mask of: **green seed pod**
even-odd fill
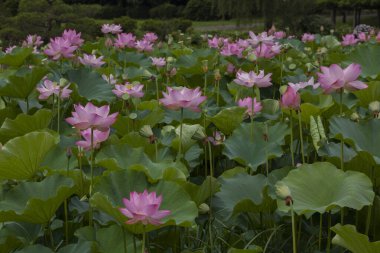
[[[317,122],[315,120],[313,116],[310,116],[310,131],[312,139],[313,144],[316,150],[318,150],[320,148],[319,144],[320,138],[320,134],[319,134]]]
[[[322,121],[321,122],[321,117],[319,116],[318,115],[317,120],[318,129],[321,139],[326,140],[327,140],[327,139],[324,128]]]

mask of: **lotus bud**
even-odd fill
[[[175,58],[170,56],[168,58],[167,56],[166,62],[171,63],[175,62]]]
[[[105,41],[105,47],[112,47],[113,46],[113,42],[111,38],[107,38]]]
[[[308,62],[308,63],[305,64],[306,68],[307,66],[307,71],[310,72],[311,72],[312,68],[313,70],[313,65],[312,64]]]
[[[176,75],[177,71],[178,70],[174,67],[170,70],[169,74],[171,78],[172,77]]]
[[[280,199],[285,200],[285,204],[288,206],[292,204],[293,202],[291,195],[291,191],[290,191],[289,187],[282,182],[277,182],[275,186],[276,190],[276,194]]]
[[[210,210],[209,204],[208,206],[206,203],[203,203],[199,205],[198,210],[200,214],[207,214]]]
[[[66,150],[66,156],[69,160],[71,158],[73,153],[72,152],[71,146],[70,148],[69,146]]]
[[[202,60],[202,69],[204,73],[207,73],[208,71],[208,60]]]
[[[282,96],[286,91],[287,89],[287,85],[283,85],[282,87],[281,85],[279,91]]]
[[[255,62],[257,60],[257,56],[255,54],[251,53],[247,55],[247,60],[251,62]]]
[[[322,25],[321,24],[320,28],[321,34],[324,30],[324,26]]]
[[[152,136],[154,136],[154,134],[152,130],[151,126],[147,125],[144,125],[139,131],[139,133],[142,137],[149,138]]]
[[[173,42],[173,37],[170,33],[170,35],[168,35],[168,45],[171,45]]]
[[[360,117],[358,113],[355,112],[351,114],[350,119],[353,121],[357,121],[355,122],[359,121]]]
[[[59,85],[61,87],[67,86],[66,85],[70,82],[68,80],[64,78],[60,78]]]
[[[215,69],[214,72],[214,77],[216,81],[217,81],[221,80],[221,76],[220,71],[219,69]]]
[[[369,106],[369,110],[374,113],[378,113],[380,110],[380,102],[378,101],[374,101],[370,103]]]

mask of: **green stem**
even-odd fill
[[[78,165],[80,173],[81,187],[81,193],[82,195],[81,198],[84,194],[84,181],[82,167],[82,154],[78,154]],[[81,153],[82,153],[82,151],[78,151]]]
[[[29,110],[29,99],[27,96],[26,101],[26,114],[28,114]]]
[[[209,215],[209,236],[211,251],[212,252],[214,248],[213,242],[212,229],[212,220],[213,216],[212,211],[212,195],[211,197],[213,187],[212,186],[212,180],[214,176],[213,163],[212,153],[212,149],[210,141],[207,141],[208,145],[210,165],[210,196]]]
[[[61,103],[60,95],[58,95],[57,100],[57,131],[59,135],[60,132],[60,101]]]
[[[302,163],[305,164],[304,151],[303,139],[302,124],[301,115],[301,111],[298,111],[298,114],[299,128],[300,139],[301,147]]]
[[[368,208],[367,211],[366,224],[365,231],[365,235],[369,236],[367,235],[369,235],[369,231],[371,223],[372,205],[371,207],[371,205],[366,208]]]
[[[331,226],[331,211],[329,211],[328,214],[328,231],[327,246],[326,252],[329,253],[330,253],[331,243],[331,228],[330,230]]]
[[[90,178],[90,188],[89,195],[90,199],[92,196],[93,190],[93,186],[94,172],[93,174],[94,166],[94,148],[93,143],[94,145],[94,139],[93,128],[91,128],[91,146],[90,169],[91,173]],[[93,211],[90,205],[89,208],[89,226],[92,227],[93,227]]]
[[[297,252],[296,235],[296,231],[295,216],[294,211],[293,204],[291,204],[291,209],[292,225],[292,233],[293,249],[293,253],[296,253]]]
[[[47,231],[49,235],[50,240],[51,248],[52,249],[54,250],[55,248],[54,239],[52,231],[50,221],[47,226],[48,226],[47,229],[49,231]]]
[[[253,118],[254,112],[254,100],[255,96],[254,85],[253,87],[251,99],[252,100],[251,103],[251,116],[250,114],[251,125],[250,134],[251,140],[253,143],[254,136],[253,138],[254,134],[254,122]]]
[[[204,94],[206,97],[207,91],[207,71],[204,75]]]
[[[141,253],[145,253],[145,248],[146,234],[145,229],[144,227],[143,235],[142,248]]]
[[[158,162],[158,144],[157,139],[154,143],[155,147],[155,161]]]
[[[219,108],[219,103],[220,89],[220,82],[221,81],[217,80],[217,105]]]
[[[290,147],[291,157],[292,165],[294,168],[295,164],[294,157],[293,136],[293,112],[294,111],[290,110]]]
[[[155,79],[156,89],[156,96],[157,102],[159,105],[159,88],[158,79],[158,75]]]
[[[321,212],[320,216],[319,227],[319,234],[318,241],[319,251],[321,251],[322,239],[322,231],[323,227],[322,223],[323,219],[322,219],[323,217]]]
[[[124,252],[125,253],[127,253],[127,243],[126,236],[126,232],[124,227],[122,227],[123,237]]]
[[[68,201],[69,200],[65,199],[64,204],[64,208],[65,224],[65,244],[67,245],[69,240],[69,236],[68,221]],[[66,175],[68,178],[69,174],[69,170],[70,158],[67,159]]]
[[[180,131],[179,142],[179,146],[177,158],[177,161],[180,161],[181,157],[182,147],[182,139],[183,123],[183,118],[184,110],[182,107],[181,109],[180,126]]]

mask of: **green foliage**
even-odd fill
[[[213,13],[211,0],[189,0],[183,12],[184,17],[188,19],[201,21],[212,20],[216,18],[216,17]]]
[[[115,18],[112,23],[119,24],[122,26],[124,32],[127,33],[132,32],[132,33],[136,31],[137,27],[137,21],[127,16],[123,16],[121,17]]]
[[[157,6],[149,10],[149,14],[151,18],[156,19],[170,19],[178,17],[179,14],[178,7],[172,4],[168,3],[164,3],[164,4]]]
[[[176,19],[172,20],[147,20],[141,23],[140,28],[141,31],[150,32],[154,32],[162,38],[171,33],[179,30],[186,31],[190,26],[191,28],[191,24],[192,23],[187,20],[179,19]]]

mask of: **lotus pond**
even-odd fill
[[[202,36],[202,45],[193,45],[182,36],[160,41],[154,33],[148,33],[141,37],[125,32],[117,25],[103,25],[104,36],[95,41],[84,41],[78,32],[70,30],[44,44],[38,35],[30,35],[23,43],[0,53],[0,140],[2,144],[0,152],[0,252],[52,253],[209,252],[247,253],[294,252],[340,252],[371,253],[380,252],[380,200],[379,196],[380,156],[380,37],[371,32],[345,35],[341,37],[306,34],[299,38],[281,32],[256,34],[252,32],[241,38]]]

